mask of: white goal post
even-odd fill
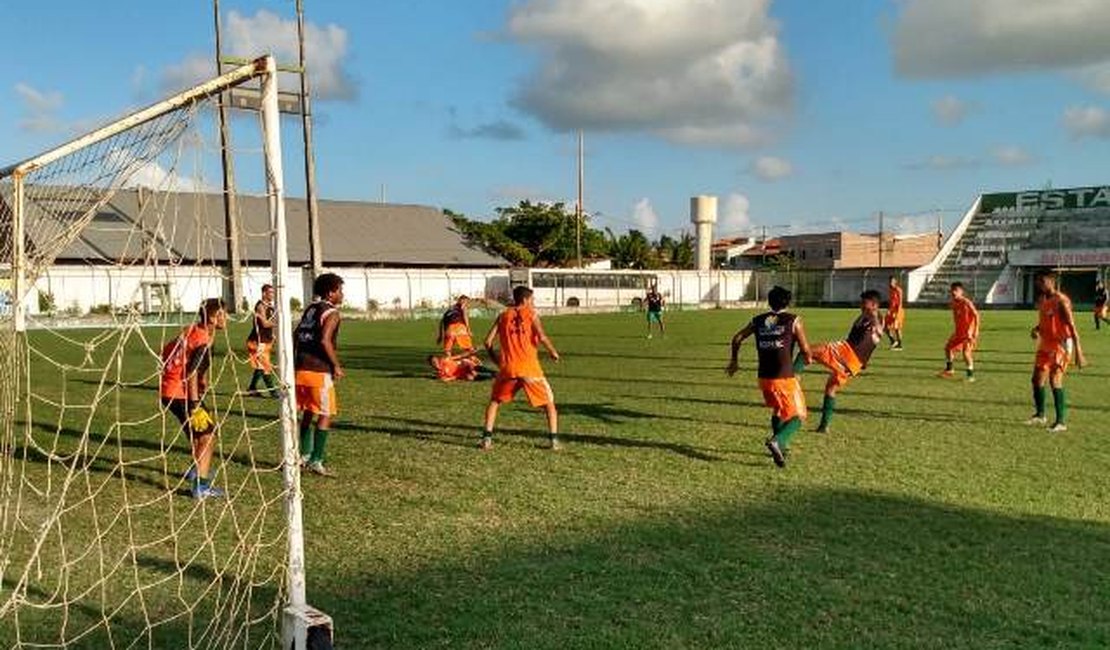
[[[7,242],[0,243],[0,270],[9,273],[10,310],[0,310],[0,367],[9,377],[0,388],[0,515],[0,630],[20,618],[19,611],[30,599],[28,586],[45,561],[37,552],[56,543],[51,536],[61,534],[63,517],[73,517],[72,501],[64,494],[80,464],[71,461],[59,498],[42,513],[39,534],[29,525],[17,525],[27,505],[16,503],[28,490],[42,500],[15,451],[31,449],[32,401],[49,402],[32,396],[30,363],[28,302],[37,279],[42,278],[64,247],[71,246],[117,191],[184,132],[184,118],[173,117],[183,111],[200,110],[234,88],[257,83],[261,92],[259,115],[270,249],[271,284],[275,290],[277,374],[280,405],[275,424],[281,433],[280,469],[284,515],[284,604],[273,616],[281,619],[281,633],[273,635],[284,647],[307,648],[307,622],[331,626],[330,619],[307,606],[298,426],[294,387],[292,301],[299,291],[291,293],[281,151],[278,72],[273,56],[264,56],[20,163],[0,169],[0,227]],[[240,630],[199,634],[200,641],[189,640],[188,647],[216,647],[233,639],[239,648],[244,645]],[[78,597],[66,593],[43,599],[42,611],[63,613],[67,622]],[[144,610],[145,626],[141,631],[149,644],[161,622]],[[65,631],[57,643],[62,647],[73,639],[94,638],[81,631]],[[84,181],[75,181],[67,160],[80,161]],[[94,411],[104,400],[99,386],[89,403]],[[143,235],[154,239],[165,236],[161,228]],[[97,525],[95,543],[108,537]],[[118,471],[122,478],[129,462],[120,461]],[[132,647],[125,642],[110,641],[111,647]],[[89,343],[85,343],[86,359],[93,357]],[[110,625],[109,613],[96,626]],[[89,429],[87,424],[82,445],[87,448]],[[48,457],[46,473],[57,460]],[[165,463],[165,450],[154,461]],[[142,599],[144,586],[133,587]],[[34,641],[16,641],[16,648]],[[47,494],[59,490],[52,482]]]

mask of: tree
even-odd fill
[[[473,220],[445,209],[445,214],[452,219],[459,231],[471,244],[476,245],[493,254],[503,257],[514,265],[529,266],[571,266],[577,263],[577,235],[574,215],[567,212],[563,203],[544,204],[522,201],[515,206],[496,208],[497,217],[491,222]],[[582,226],[582,253],[584,260],[606,255],[609,246],[604,233],[589,226],[587,215]]]
[[[619,269],[649,269],[658,267],[658,258],[651,243],[643,233],[634,229],[618,237],[612,231],[608,231],[610,240],[609,249],[609,254],[613,267]]]

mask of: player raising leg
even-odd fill
[[[978,343],[980,318],[979,314],[972,301],[966,295],[964,285],[960,282],[955,282],[950,285],[951,306],[954,322],[954,332],[948,340],[945,347],[946,363],[945,368],[938,376],[946,378],[953,378],[953,359],[956,351],[961,351],[966,365],[966,379],[970,382],[975,382],[973,353]]]
[[[784,467],[791,439],[800,429],[807,414],[805,399],[800,383],[794,373],[792,362],[795,345],[807,363],[811,360],[811,353],[800,317],[785,310],[789,307],[792,296],[790,290],[777,286],[769,291],[768,300],[771,311],[759,315],[733,336],[731,344],[731,358],[725,372],[731,377],[739,370],[738,354],[741,345],[748,337],[755,336],[758,360],[757,375],[765,403],[772,409],[771,426],[772,435],[764,443],[777,467]]]
[[[1073,352],[1077,368],[1083,368],[1085,361],[1076,328],[1070,299],[1057,288],[1057,275],[1051,271],[1039,271],[1035,277],[1035,285],[1038,292],[1038,323],[1030,333],[1038,342],[1032,379],[1035,414],[1026,422],[1032,425],[1045,425],[1046,383],[1052,386],[1055,410],[1055,421],[1049,432],[1063,432],[1067,430],[1067,398],[1063,383],[1064,376]]]
[[[896,276],[889,276],[889,289],[888,308],[883,322],[891,345],[890,349],[899,351],[903,349],[902,334],[905,316],[903,297],[903,291]]]
[[[295,345],[295,383],[297,404],[302,413],[300,423],[300,437],[301,461],[308,471],[323,476],[334,477],[334,473],[324,465],[326,448],[331,423],[338,410],[334,383],[345,376],[337,351],[337,340],[341,317],[339,308],[343,300],[343,279],[334,273],[323,273],[314,280],[313,291],[316,298],[305,310],[294,333]]]
[[[547,419],[550,449],[558,449],[558,415],[553,393],[540,365],[537,344],[542,345],[554,361],[559,361],[559,354],[544,331],[540,318],[533,305],[533,291],[527,287],[518,286],[513,289],[514,305],[502,312],[496,319],[485,340],[485,347],[491,357],[499,366],[485,414],[484,427],[479,448],[486,451],[492,448],[492,437],[500,405],[512,400],[517,391],[523,389],[532,408],[544,408]],[[499,349],[494,347],[497,342]]]

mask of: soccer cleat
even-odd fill
[[[203,500],[211,498],[222,498],[226,496],[225,490],[210,485],[204,486],[197,485],[192,490],[192,498],[199,500]]]
[[[198,478],[197,469],[194,462],[188,469],[184,476],[184,480],[188,482],[193,482]]]
[[[966,382],[970,383],[974,383],[976,380],[977,379],[973,376],[970,376],[966,377]]]
[[[786,458],[784,453],[774,439],[770,439],[764,444],[770,453],[775,465],[781,468],[785,467]]]
[[[335,478],[337,475],[323,464],[322,461],[312,461],[307,464],[307,470],[312,473],[324,477]]]
[[[493,445],[493,441],[491,437],[487,436],[483,436],[480,441],[478,445],[478,449],[482,451],[488,451],[492,449]]]
[[[653,337],[653,335],[652,334],[648,334],[646,338],[648,339],[652,339]]]
[[[823,424],[814,429],[815,433],[826,434],[829,432],[829,426]]]
[[[945,379],[954,377],[954,372],[951,370],[945,370],[938,372],[937,377],[941,378],[945,378]]]
[[[551,436],[549,439],[549,449],[553,451],[557,451],[562,449],[562,445],[557,436]]]
[[[1025,424],[1031,426],[1047,426],[1047,418],[1042,415],[1034,415],[1025,421]]]
[[[1066,424],[1061,422],[1057,422],[1048,428],[1048,432],[1055,433],[1059,433],[1068,431],[1068,428]]]

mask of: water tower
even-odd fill
[[[710,270],[712,261],[711,249],[713,240],[713,230],[718,217],[717,204],[717,197],[709,195],[701,195],[690,198],[690,219],[696,230],[696,270]]]

